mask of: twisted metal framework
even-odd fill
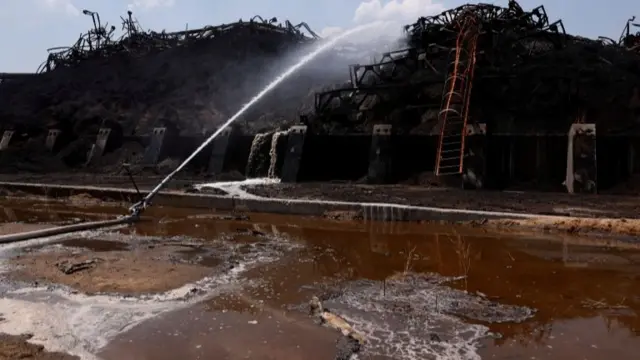
[[[631,29],[640,25],[629,20],[619,41],[603,38],[593,40],[567,34],[561,20],[551,21],[543,5],[525,12],[516,1],[511,0],[507,7],[485,4],[469,4],[448,10],[438,15],[419,18],[415,23],[405,26],[407,49],[386,54],[381,61],[365,65],[351,65],[349,71],[351,80],[349,86],[321,92],[316,95],[315,114],[307,116],[312,124],[317,123],[319,129],[349,128],[353,131],[363,131],[368,123],[385,121],[393,124],[395,129],[412,129],[427,119],[442,120],[443,115],[435,117],[429,114],[444,110],[450,114],[451,107],[438,97],[451,91],[450,54],[458,49],[461,24],[472,18],[481,31],[473,41],[475,67],[460,71],[468,78],[468,90],[472,86],[483,90],[472,94],[470,90],[460,97],[465,109],[459,111],[462,122],[471,121],[474,113],[482,113],[483,118],[546,122],[543,126],[553,122],[563,127],[561,119],[567,119],[575,109],[587,103],[602,107],[615,105],[605,103],[611,96],[604,96],[595,82],[609,81],[616,86],[608,91],[628,92],[633,79],[640,79],[640,58],[640,33],[633,35]]]
[[[311,41],[320,37],[304,22],[294,25],[287,20],[281,25],[275,17],[267,20],[259,16],[255,16],[248,21],[239,20],[238,22],[216,26],[207,26],[203,28],[173,32],[166,32],[144,31],[129,10],[127,18],[121,17],[123,34],[118,39],[114,39],[116,27],[102,24],[98,13],[84,10],[84,14],[92,17],[93,29],[82,35],[71,47],[59,47],[48,49],[49,54],[46,61],[38,68],[37,73],[48,72],[57,68],[72,67],[90,59],[107,58],[121,54],[136,57],[144,55],[154,51],[158,51],[180,46],[187,46],[196,42],[214,38],[222,35],[244,30],[260,33],[270,33],[287,35],[302,42]],[[310,36],[305,35],[301,30],[305,29]]]

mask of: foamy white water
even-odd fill
[[[240,181],[218,182],[199,184],[194,186],[195,189],[199,190],[207,188],[214,188],[226,192],[230,196],[246,199],[258,199],[263,197],[252,194],[246,191],[241,187],[245,186],[266,185],[280,183],[280,179],[274,178],[254,178]]]
[[[43,345],[47,350],[65,352],[78,356],[85,360],[97,360],[96,354],[116,336],[129,330],[142,322],[167,312],[181,309],[211,297],[245,287],[256,285],[239,278],[247,270],[259,265],[277,260],[287,251],[297,248],[299,244],[286,241],[271,240],[267,244],[267,249],[263,246],[252,248],[234,268],[227,272],[217,273],[200,280],[163,293],[143,296],[87,295],[72,291],[65,287],[55,287],[43,286],[13,289],[8,285],[0,283],[0,313],[4,320],[0,324],[0,333],[19,335],[30,333],[34,335],[30,342]],[[4,247],[0,248],[0,267],[7,272],[6,260],[17,247]],[[119,236],[118,234],[94,231],[82,233],[87,238],[106,238]],[[40,245],[62,240],[65,236],[29,242],[29,246]],[[229,251],[235,251],[236,244],[224,242]]]
[[[448,278],[435,275],[426,277],[409,273],[404,279],[388,279],[385,286],[380,282],[365,280],[360,280],[340,285],[341,294],[335,298],[325,301],[325,305],[342,316],[359,332],[364,334],[368,342],[364,348],[363,358],[370,356],[379,356],[401,360],[419,360],[428,359],[451,360],[481,360],[478,353],[479,341],[489,335],[489,330],[486,326],[469,323],[451,314],[461,309],[471,309],[487,305],[482,299],[462,291],[449,288],[445,283],[460,278]],[[506,321],[521,321],[533,315],[530,309],[498,304],[492,307],[498,317]]]

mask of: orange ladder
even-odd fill
[[[439,122],[441,126],[436,161],[435,172],[437,176],[463,174],[466,129],[468,120],[468,112],[476,58],[477,39],[479,34],[475,16],[469,15],[464,17],[459,21],[460,29],[456,42],[455,59],[450,65],[447,78],[445,82],[441,110],[439,114]]]

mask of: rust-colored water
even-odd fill
[[[332,359],[336,335],[312,323],[307,317],[285,309],[287,305],[305,303],[313,293],[303,287],[320,281],[365,278],[379,280],[407,269],[418,272],[435,272],[445,275],[468,275],[467,279],[453,284],[458,288],[481,293],[502,303],[532,307],[538,311],[535,317],[521,324],[489,324],[491,330],[502,334],[502,338],[483,341],[479,354],[486,359],[636,359],[640,349],[638,310],[640,306],[640,252],[630,245],[623,249],[587,245],[591,240],[573,238],[547,239],[535,236],[510,238],[492,236],[479,230],[420,224],[370,224],[326,221],[318,219],[252,215],[250,221],[219,221],[190,211],[158,208],[147,213],[152,220],[138,224],[134,230],[140,234],[171,236],[182,235],[211,239],[222,233],[244,234],[246,242],[259,233],[281,233],[307,246],[297,258],[287,258],[250,272],[246,277],[265,280],[267,285],[223,298],[215,298],[195,307],[168,314],[142,324],[117,338],[102,354],[107,359],[283,359]]]

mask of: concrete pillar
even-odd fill
[[[380,184],[388,182],[391,171],[391,145],[392,125],[374,125],[371,143],[367,179],[368,183],[375,184]]]
[[[597,169],[596,146],[596,124],[572,124],[568,134],[567,162],[566,171],[566,175],[564,184],[567,189],[568,193],[597,193]]]
[[[486,147],[487,143],[486,132],[486,124],[482,123],[476,124],[468,124],[466,128],[466,140],[464,165],[463,174],[463,187],[468,188],[479,189],[484,188],[486,175]]]
[[[92,164],[99,160],[104,154],[106,149],[109,144],[110,137],[112,130],[109,128],[100,128],[96,137],[96,140],[91,149],[89,155],[87,159],[87,165]]]
[[[292,126],[288,135],[287,146],[288,151],[285,155],[283,166],[282,168],[281,181],[291,183],[297,181],[298,177],[307,130],[307,126]]]
[[[142,164],[148,166],[154,166],[158,164],[161,159],[161,157],[165,151],[165,144],[167,136],[167,128],[163,127],[159,127],[153,129],[148,146],[146,148],[143,157]]]
[[[12,130],[5,130],[3,134],[2,138],[0,141],[0,151],[2,151],[6,150],[10,146],[12,139],[14,135],[14,131]]]
[[[57,148],[57,143],[60,136],[62,132],[58,129],[50,129],[48,133],[45,141],[45,145],[46,149],[52,152],[53,152],[58,149]]]
[[[227,126],[212,142],[211,151],[206,171],[207,175],[217,175],[221,174],[224,168],[226,158],[232,132],[231,128]]]

